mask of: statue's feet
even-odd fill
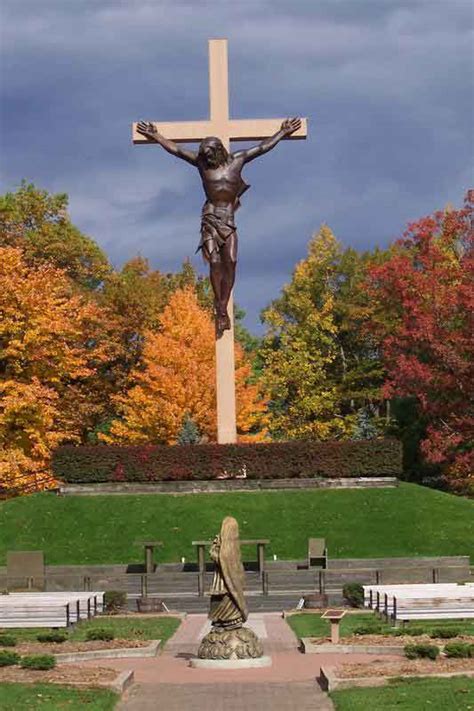
[[[230,330],[231,326],[230,318],[226,312],[225,314],[219,313],[216,318],[216,326],[218,333],[222,333],[226,330]]]

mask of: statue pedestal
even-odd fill
[[[265,666],[271,665],[271,657],[264,657],[262,644],[252,629],[245,627],[239,627],[234,629],[214,628],[202,639],[198,652],[198,658],[191,660],[191,667],[226,669]]]
[[[271,657],[267,656],[262,656],[257,658],[237,659],[204,659],[196,658],[190,660],[190,666],[194,668],[201,668],[219,670],[227,670],[247,668],[266,667],[271,666],[272,662]]]

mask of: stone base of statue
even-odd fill
[[[198,652],[198,658],[191,660],[190,665],[194,667],[224,669],[267,666],[271,665],[271,658],[263,656],[263,645],[251,629],[246,627],[240,627],[233,629],[214,627],[202,640]]]

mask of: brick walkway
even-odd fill
[[[106,666],[120,670],[133,669],[135,676],[135,685],[125,694],[116,711],[267,711],[329,711],[334,708],[327,695],[323,693],[317,683],[320,665],[335,666],[343,660],[348,661],[348,655],[335,654],[323,655],[304,655],[297,651],[297,641],[290,628],[278,613],[251,613],[248,623],[263,641],[265,653],[272,656],[272,667],[223,671],[189,668],[189,659],[196,654],[199,641],[208,628],[207,615],[188,615],[161,655],[155,658],[107,660]],[[375,660],[374,655],[350,655],[350,661]],[[86,665],[97,665],[93,661]]]

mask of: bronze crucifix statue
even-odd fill
[[[243,181],[241,173],[244,165],[274,148],[280,140],[290,136],[301,128],[301,120],[297,118],[283,120],[280,130],[254,147],[232,153],[228,151],[218,137],[207,137],[202,140],[198,152],[183,148],[173,141],[160,134],[153,123],[141,121],[137,125],[137,131],[149,141],[158,143],[168,152],[196,167],[200,174],[206,198],[201,215],[201,239],[198,247],[209,264],[211,281],[215,301],[216,329],[219,334],[232,327],[227,308],[235,279],[238,245],[238,240],[234,215],[240,204],[240,198],[250,186]]]

